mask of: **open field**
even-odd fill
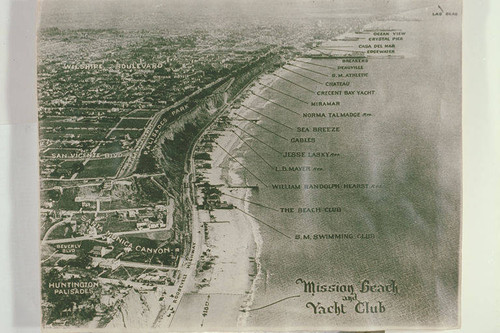
[[[120,165],[124,158],[120,157],[121,158],[114,158],[98,160],[92,160],[87,163],[82,171],[79,173],[77,178],[85,178],[106,177],[110,177],[114,176],[117,172]]]
[[[148,122],[149,120],[149,118],[139,119],[132,118],[134,119],[132,119],[124,118],[118,123],[117,128],[144,128]]]
[[[159,110],[136,110],[134,111],[127,116],[131,117],[140,117],[149,118],[155,115]]]
[[[143,131],[143,129],[141,128],[137,128],[137,130],[113,130],[110,135],[109,138],[113,139],[125,139],[128,133],[129,138],[136,139],[140,137]]]

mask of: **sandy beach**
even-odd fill
[[[248,313],[244,311],[250,309],[254,298],[255,285],[260,275],[260,265],[259,258],[262,242],[259,223],[249,216],[249,199],[253,189],[245,186],[257,184],[255,179],[245,179],[243,167],[234,159],[242,160],[241,148],[243,144],[241,139],[245,134],[235,126],[248,130],[248,121],[234,120],[223,130],[209,130],[205,133],[219,133],[210,155],[211,169],[197,169],[197,176],[201,176],[206,182],[218,188],[221,192],[221,201],[233,206],[232,209],[197,210],[199,220],[203,227],[205,234],[201,258],[195,279],[195,290],[191,293],[186,293],[180,303],[176,315],[171,324],[171,329],[198,328],[222,329],[226,327],[245,326]],[[263,88],[260,84],[254,84],[245,91],[243,103],[250,105],[257,97],[253,93],[260,94]],[[238,115],[255,119],[255,115],[243,107],[231,109],[227,115],[231,119],[238,119]],[[257,81],[271,84],[276,78],[270,75],[264,75]],[[203,192],[197,188],[197,203],[202,202]],[[192,313],[199,314],[199,318],[193,318]]]

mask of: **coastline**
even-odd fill
[[[232,189],[226,188],[231,194],[231,196],[223,195],[223,199],[237,207],[242,206],[245,214],[233,209],[232,219],[235,221],[239,218],[250,226],[254,249],[248,253],[253,254],[253,274],[250,273],[251,267],[249,267],[249,274],[250,287],[240,309],[237,321],[237,327],[245,327],[255,298],[258,286],[262,279],[262,270],[261,257],[263,246],[263,240],[260,229],[260,225],[254,218],[246,214],[251,214],[250,207],[250,201],[252,197],[252,189],[248,188]],[[220,147],[216,147],[218,155],[225,155],[223,161],[218,165],[222,170],[221,175],[226,186],[231,185],[241,185],[245,186],[250,184],[247,179],[242,179],[241,175],[245,172],[241,166],[224,153]],[[271,86],[278,78],[269,74],[265,74],[258,77],[248,89],[249,93],[243,98],[241,104],[249,105],[253,107],[258,98],[255,94],[260,94],[268,88],[261,86],[257,86],[263,83]],[[244,159],[249,150],[240,150],[244,143],[232,133],[232,140],[227,142],[226,150],[239,160]],[[229,113],[230,117],[237,114],[247,118],[253,114],[249,110],[240,106],[235,109],[231,109]],[[239,127],[247,130],[248,121]],[[230,196],[240,197],[245,200],[239,200]],[[239,136],[243,134],[241,130]]]
[[[253,303],[258,282],[261,276],[260,256],[262,249],[262,241],[259,224],[250,215],[249,199],[252,195],[252,188],[246,186],[255,185],[255,179],[246,179],[241,165],[233,159],[242,160],[244,152],[242,140],[231,131],[238,128],[229,122],[223,129],[209,130],[205,133],[215,132],[219,134],[212,146],[213,150],[210,153],[211,168],[196,168],[196,174],[221,191],[220,199],[235,208],[209,210],[198,208],[197,213],[202,226],[202,232],[205,232],[204,242],[201,248],[202,252],[195,279],[193,292],[185,295],[177,311],[178,315],[172,320],[171,328],[191,326],[193,329],[202,327],[223,328],[233,322],[232,326],[244,327]],[[255,80],[244,92],[240,100],[249,104],[257,97],[250,92],[259,93],[266,88],[257,85],[264,80],[267,84],[274,79],[271,75],[265,74]],[[242,107],[230,108],[226,115],[234,122],[237,115],[250,118],[249,111]],[[182,314],[204,312],[199,322]],[[199,186],[196,196],[199,205],[202,201],[203,194]],[[241,122],[237,125],[246,131],[248,122]],[[206,310],[202,312],[203,304]],[[223,327],[220,323],[226,323]]]

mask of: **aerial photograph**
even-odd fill
[[[39,4],[37,51],[37,87],[38,91],[42,324],[44,331],[96,332],[137,330],[153,331],[267,331],[414,328],[456,328],[459,324],[461,199],[461,1],[405,0],[42,0]]]

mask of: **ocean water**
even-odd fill
[[[295,129],[290,130],[261,116],[259,124],[286,137],[316,137],[316,143],[293,144],[253,125],[251,133],[281,151],[317,151],[339,153],[339,158],[285,158],[255,140],[248,141],[270,164],[278,166],[313,166],[324,170],[311,172],[278,172],[268,166],[249,149],[242,153],[246,165],[268,185],[259,184],[259,190],[252,192],[251,200],[277,208],[302,207],[341,207],[341,213],[281,213],[250,204],[250,212],[291,238],[286,237],[265,225],[259,225],[263,243],[261,256],[262,274],[258,282],[253,308],[259,308],[291,296],[298,296],[252,312],[247,323],[251,327],[302,328],[312,327],[321,328],[349,326],[356,322],[360,326],[446,326],[454,323],[457,317],[461,196],[460,38],[454,32],[453,21],[445,25],[427,18],[424,22],[393,22],[392,26],[407,32],[406,41],[399,44],[399,50],[405,55],[405,59],[371,59],[360,72],[369,72],[369,78],[352,78],[350,90],[376,90],[376,95],[359,97],[343,96],[317,96],[283,80],[276,80],[272,87],[307,101],[341,101],[341,106],[313,107],[268,89],[261,94],[299,113],[319,111],[360,112],[371,113],[372,117],[356,118],[303,118],[262,100],[254,100],[251,107]],[[298,278],[320,284],[353,284],[357,289],[363,280],[385,284],[392,279],[398,284],[398,294],[378,293],[358,294],[358,299],[376,305],[380,301],[384,303],[385,313],[359,314],[353,311],[356,302],[342,301],[343,293],[318,293],[314,296],[304,293],[302,285],[295,283]],[[273,189],[270,184],[358,184],[381,185],[377,189],[283,190]],[[372,234],[373,239],[296,240],[295,235],[335,234],[333,233]],[[308,302],[333,305],[335,301],[345,303],[348,312],[341,315],[314,315]],[[334,90],[281,69],[278,75],[313,90]],[[340,133],[297,133],[296,127],[340,126]],[[314,63],[335,68],[342,63],[334,59],[313,60]],[[323,67],[294,63],[303,67],[329,74],[339,71]],[[298,72],[320,81],[335,81],[317,74],[294,68]],[[248,183],[260,183],[247,174]]]

